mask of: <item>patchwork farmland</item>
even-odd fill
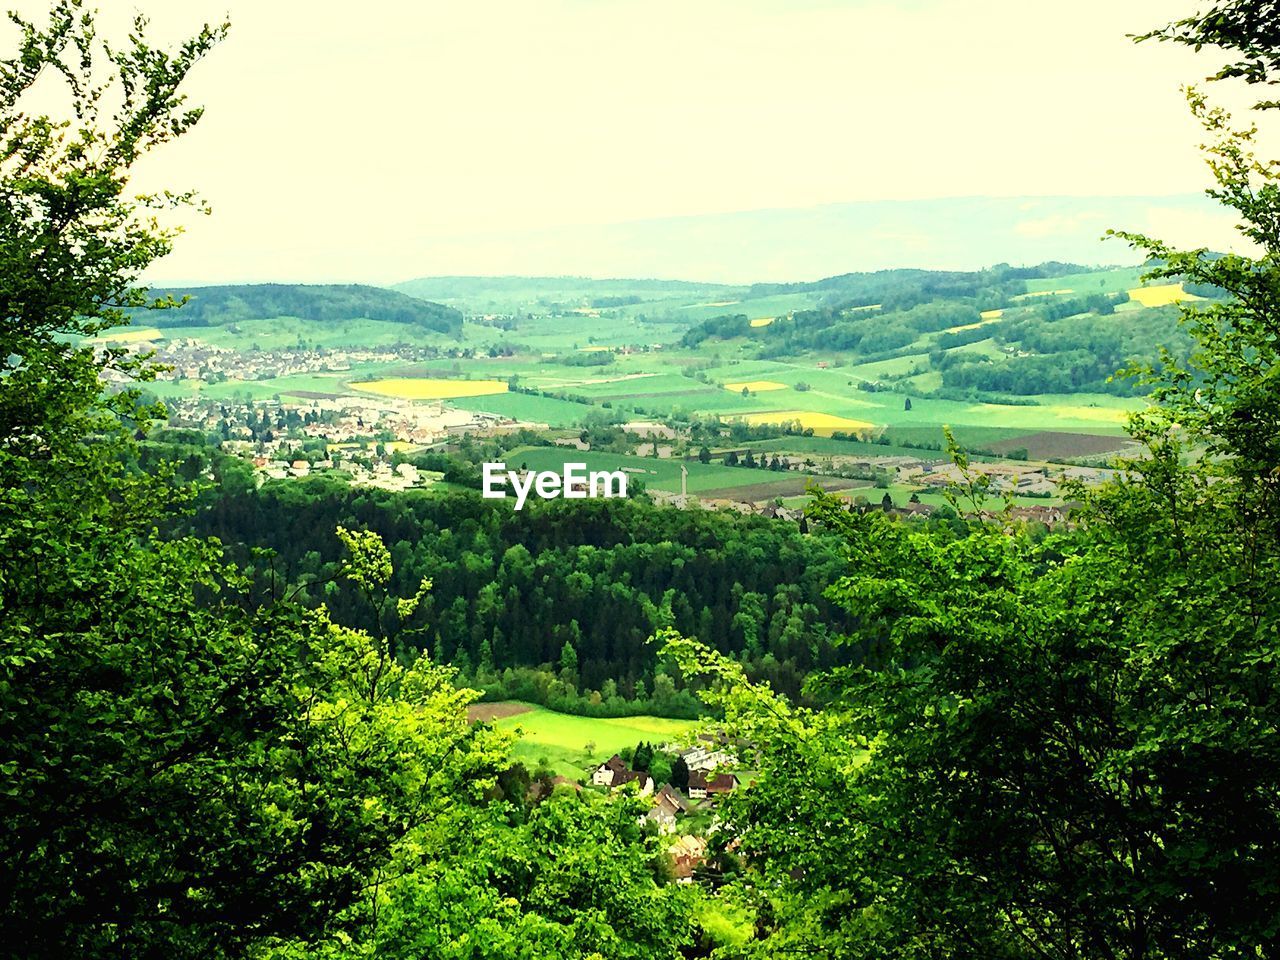
[[[1113,374],[1150,326],[1171,326],[1179,304],[1193,304],[1202,296],[1176,283],[1143,285],[1138,270],[1126,268],[1068,273],[1003,284],[1001,297],[915,296],[915,306],[896,307],[878,275],[854,275],[845,294],[820,287],[795,292],[641,281],[486,281],[423,283],[422,290],[461,310],[465,318],[457,334],[362,317],[334,323],[285,317],[187,328],[140,323],[121,338],[139,348],[190,345],[240,356],[262,373],[238,378],[187,376],[152,385],[161,398],[256,401],[377,397],[503,419],[564,442],[596,426],[645,420],[685,426],[679,442],[646,446],[638,436],[629,448],[579,455],[562,447],[528,445],[506,452],[511,466],[559,470],[565,462],[587,462],[592,469],[622,469],[648,489],[674,495],[681,490],[680,464],[688,467],[687,491],[707,499],[764,501],[797,497],[810,482],[856,491],[870,477],[857,458],[945,461],[944,430],[984,461],[1102,463],[1131,448],[1124,431],[1128,418],[1146,405],[1139,391],[1117,388]],[[288,373],[290,359],[301,354],[339,367]],[[1081,366],[1109,338],[1115,339],[1114,358]],[[720,435],[690,436],[687,424],[717,422]],[[930,493],[914,486],[903,495]]]

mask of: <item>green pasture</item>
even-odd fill
[[[718,463],[703,464],[697,461],[666,460],[592,451],[582,452],[555,447],[520,447],[508,452],[504,458],[509,470],[525,466],[530,470],[563,472],[564,463],[585,463],[588,471],[605,470],[643,471],[628,473],[629,482],[638,480],[648,488],[678,493],[681,485],[681,464],[688,468],[688,491],[692,494],[715,490],[783,482],[804,481],[805,475],[792,472],[778,472],[742,467],[728,467]]]
[[[591,718],[560,713],[533,705],[528,712],[492,721],[498,728],[517,732],[519,736],[512,753],[531,770],[545,761],[559,774],[576,779],[624,748],[633,747],[642,740],[658,745],[685,736],[697,726],[696,722],[644,715],[624,718]]]
[[[1068,290],[1074,295],[1083,296],[1091,294],[1117,292],[1139,286],[1142,268],[1124,268],[1085,273],[1045,279],[1035,279],[1027,281],[1027,291],[1033,293]]]
[[[488,412],[516,419],[547,424],[552,427],[569,427],[579,424],[585,415],[594,408],[590,405],[554,398],[516,393],[507,393],[450,400],[450,405],[467,410]]]
[[[263,400],[291,392],[354,393],[348,382],[380,376],[431,375],[446,369],[470,378],[517,379],[523,386],[585,398],[598,406],[607,403],[621,416],[637,410],[648,416],[715,414],[727,419],[790,411],[821,413],[873,423],[880,431],[916,430],[938,439],[944,424],[952,426],[972,446],[974,431],[995,430],[1029,433],[1059,431],[1115,436],[1123,432],[1125,412],[1141,406],[1141,401],[1091,394],[1038,396],[1028,406],[920,397],[940,384],[924,352],[862,364],[847,364],[842,356],[763,360],[742,356],[734,346],[717,342],[694,350],[676,349],[611,355],[607,364],[587,367],[552,361],[543,354],[567,358],[591,343],[656,342],[655,333],[674,340],[681,328],[630,317],[618,322],[573,315],[521,320],[517,331],[507,332],[469,322],[461,340],[471,344],[479,337],[527,344],[530,351],[507,357],[480,356],[413,363],[363,364],[350,371],[209,384],[192,381],[153,384],[153,391],[165,398],[201,394],[218,400],[247,396]],[[389,344],[415,336],[441,344],[441,335],[403,324],[361,319],[328,323],[283,318],[216,327],[167,328],[165,336],[196,337],[215,345],[243,349],[280,349],[301,344],[332,347]],[[455,400],[460,408],[487,411],[562,427],[575,426],[590,409],[586,405],[553,398],[513,394]],[[1112,271],[1061,279],[1059,290],[1074,282],[1127,284],[1136,281],[1136,271]],[[745,397],[718,384],[771,380],[791,388],[753,393]],[[747,310],[750,315],[781,315],[794,298],[793,294],[740,304],[770,304],[770,310]],[[905,377],[898,392],[858,389],[865,382]],[[955,349],[1000,358],[1000,350],[987,339]],[[694,364],[704,365],[710,384],[682,375]],[[712,310],[695,293],[667,299],[682,299]],[[677,488],[665,474],[654,485],[664,489]],[[913,409],[904,409],[909,395]]]

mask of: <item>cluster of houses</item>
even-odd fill
[[[388,363],[422,358],[426,355],[421,348],[406,346],[398,348],[331,348],[272,350],[240,350],[217,346],[195,337],[165,338],[161,336],[150,338],[145,335],[147,328],[124,328],[120,335],[127,336],[127,341],[111,345],[122,345],[131,352],[152,352],[154,361],[166,367],[157,378],[163,380],[200,380],[208,382],[264,380],[293,375],[348,371],[354,364],[375,362]],[[103,338],[104,345],[112,343],[109,335]]]
[[[442,478],[442,474],[421,470],[409,463],[391,464],[383,460],[376,460],[369,464],[348,460],[339,464],[330,459],[313,461],[301,460],[286,461],[270,459],[266,457],[254,457],[252,461],[255,468],[267,479],[301,478],[339,468],[352,486],[361,486],[396,491],[401,491],[417,487],[428,486]]]
[[[738,776],[721,768],[736,764],[736,758],[726,752],[702,746],[687,748],[666,744],[661,751],[681,757],[688,772],[687,785],[683,793],[669,783],[656,787],[654,779],[647,771],[633,770],[617,753],[596,767],[591,776],[591,783],[612,790],[634,783],[640,796],[653,796],[653,807],[645,816],[663,832],[674,832],[677,818],[700,804],[732,792],[740,785]]]
[[[707,862],[707,838],[691,833],[678,834],[680,818],[698,810],[706,809],[718,798],[739,788],[740,782],[736,775],[720,768],[736,763],[735,757],[723,751],[706,746],[685,747],[669,744],[658,749],[663,752],[679,756],[688,770],[687,788],[683,792],[668,782],[655,789],[655,780],[649,772],[634,770],[617,753],[597,766],[591,776],[592,784],[611,790],[633,785],[639,795],[652,798],[652,804],[641,820],[653,824],[659,832],[671,838],[668,850],[674,875],[682,882],[690,882],[695,869]]]

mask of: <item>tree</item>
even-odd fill
[[[910,397],[906,397],[904,401],[904,412],[909,412],[912,408],[912,402]]]
[[[703,445],[699,450],[698,457],[699,461],[704,464],[711,462],[712,457],[711,452],[707,446]]]
[[[560,676],[563,682],[577,685],[579,662],[576,650],[571,642],[565,641],[562,647],[560,655]]]
[[[683,756],[679,756],[673,761],[670,782],[675,789],[685,792],[688,790],[689,774],[689,769],[686,761]]]
[[[1136,38],[1140,40],[1155,39],[1180,43],[1198,50],[1205,46],[1216,47],[1239,55],[1240,59],[1223,67],[1212,79],[1242,78],[1249,84],[1276,84],[1280,78],[1280,5],[1273,0],[1224,0],[1203,13],[1198,13]],[[1257,105],[1262,108],[1273,108],[1280,105],[1273,101],[1265,101]]]
[[[641,771],[649,771],[653,758],[653,746],[644,741],[642,741],[637,744],[632,756],[632,765],[633,769]]]

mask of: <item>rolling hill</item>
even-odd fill
[[[290,317],[314,321],[335,322],[360,318],[413,325],[426,330],[456,334],[462,327],[462,314],[453,308],[395,291],[363,285],[248,284],[151,290],[151,294],[159,299],[169,294],[178,300],[187,295],[191,299],[179,309],[149,316],[147,320],[171,327],[219,326],[245,321]]]

